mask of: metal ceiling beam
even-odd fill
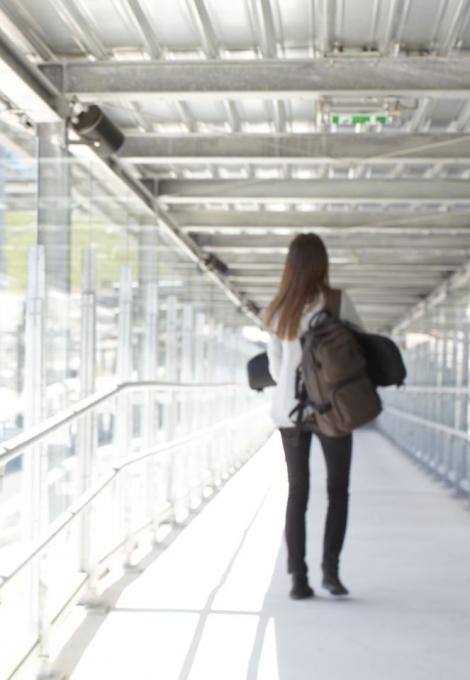
[[[410,252],[394,258],[392,253],[389,257],[380,259],[364,257],[358,258],[356,254],[351,254],[347,257],[336,258],[335,256],[330,256],[330,263],[335,267],[341,265],[342,267],[373,266],[380,269],[384,266],[396,266],[397,261],[401,261],[400,267],[406,267],[434,265],[439,265],[446,267],[446,271],[454,269],[462,264],[465,253],[461,251],[458,257],[448,255],[445,251],[437,254],[430,252],[423,251],[421,252]],[[242,254],[234,253],[223,260],[232,268],[257,268],[261,271],[266,268],[277,267],[282,269],[285,259],[282,253],[256,253],[251,260]]]
[[[274,19],[270,3],[270,0],[255,0],[254,4],[254,15],[256,22],[262,56],[266,58],[275,58],[277,53],[276,34],[274,23]]]
[[[118,155],[129,161],[139,163],[207,163],[215,160],[225,163],[269,163],[290,162],[298,164],[316,162],[338,163],[348,167],[352,163],[394,164],[399,160],[406,163],[428,163],[432,161],[470,164],[470,135],[454,134],[357,134],[276,134],[188,135],[181,136],[155,135],[128,135]]]
[[[80,6],[80,2],[66,2],[59,0],[54,3],[54,9],[61,19],[67,31],[76,44],[85,54],[88,52],[96,59],[101,60],[106,60],[109,55],[106,48],[96,33],[87,16]]]
[[[457,257],[460,255],[466,257],[470,256],[470,245],[450,245],[447,238],[446,244],[422,243],[422,240],[416,244],[403,242],[396,244],[385,244],[378,246],[368,243],[350,245],[344,244],[327,244],[330,255],[334,257],[354,257],[359,254],[371,256],[384,255],[405,255],[413,248],[417,254],[445,254]],[[270,254],[277,253],[283,255],[287,254],[288,246],[263,244],[256,247],[246,242],[241,244],[208,246],[209,251],[215,254],[241,253],[246,254]]]
[[[186,0],[186,4],[192,16],[194,22],[200,34],[205,54],[212,59],[217,59],[219,55],[219,45],[216,33],[213,28],[209,13],[205,5],[204,0]]]
[[[59,64],[43,64],[42,71],[66,94],[101,100],[123,95],[178,98],[219,97],[234,99],[238,97],[315,97],[319,95],[346,96],[414,95],[444,98],[470,98],[470,68],[468,58],[436,57],[406,57],[395,59],[369,57],[357,58],[338,58],[323,60],[290,60],[224,61],[178,62],[165,63],[141,61],[103,63],[86,61],[77,61]]]
[[[459,180],[335,180],[258,180],[162,180],[159,184],[159,197],[162,203],[172,204],[205,203],[243,201],[295,203],[300,201],[324,204],[332,202],[350,203],[354,204],[380,202],[405,204],[406,203],[452,203],[461,202],[470,204],[470,193],[467,181]]]
[[[362,274],[384,275],[385,273],[389,273],[394,277],[404,274],[408,277],[418,276],[435,272],[447,273],[459,266],[459,262],[447,263],[427,263],[423,262],[419,263],[414,262],[386,263],[379,262],[375,263],[366,262],[344,263],[336,265],[333,260],[332,267],[333,270],[340,266],[342,272],[349,275]],[[252,262],[245,260],[243,262],[233,261],[230,258],[229,263],[230,273],[234,276],[245,276],[257,278],[272,274],[278,278],[283,269],[284,259],[278,261],[266,262]]]
[[[222,238],[227,238],[235,232],[249,241],[254,237],[263,235],[265,242],[272,237],[276,239],[281,236],[288,239],[288,243],[296,235],[303,233],[310,233],[314,230],[317,235],[327,238],[332,237],[373,236],[387,235],[393,237],[402,236],[406,237],[433,238],[437,236],[453,237],[470,237],[470,226],[459,228],[448,226],[407,226],[351,227],[324,226],[306,227],[292,227],[288,229],[281,227],[274,227],[263,229],[244,226],[242,222],[238,229],[223,227],[224,228],[212,227],[183,228],[182,231],[195,237],[199,235],[218,235]]]
[[[148,53],[154,60],[163,57],[163,51],[156,33],[151,19],[145,6],[138,0],[120,0],[121,7],[136,28],[141,36],[144,45]]]
[[[428,285],[432,285],[439,281],[443,281],[449,273],[442,274],[441,273],[421,271],[409,276],[413,270],[405,271],[403,275],[405,281],[398,279],[396,271],[381,272],[379,268],[375,271],[352,271],[344,270],[340,265],[330,270],[330,278],[345,280],[349,281],[348,288],[360,291],[366,290],[373,294],[377,293],[377,288],[369,286],[375,279],[380,285],[388,283],[399,285],[407,285],[419,292]],[[255,268],[251,270],[239,270],[230,268],[228,274],[231,280],[244,287],[275,287],[280,283],[282,276],[282,270],[268,270],[264,273],[257,273]]]
[[[419,252],[431,248],[440,248],[444,251],[450,247],[465,249],[470,249],[470,228],[464,236],[460,236],[458,240],[453,239],[451,243],[448,235],[418,234],[390,238],[388,234],[375,234],[373,239],[360,237],[348,231],[336,232],[323,238],[328,250],[337,248],[358,250],[381,247],[387,247],[391,250],[397,249],[415,249]],[[256,250],[260,248],[273,247],[283,247],[287,249],[291,240],[290,236],[274,234],[255,236],[243,234],[242,235],[220,234],[213,235],[199,234],[194,239],[200,247],[210,250],[216,248],[232,249],[244,248]]]
[[[297,211],[257,211],[223,210],[176,210],[169,213],[184,231],[203,233],[215,229],[222,232],[226,229],[236,228],[251,229],[310,229],[335,227],[339,229],[344,228],[364,227],[380,229],[384,227],[400,228],[417,227],[427,228],[444,227],[449,229],[470,227],[470,206],[467,211],[427,212],[385,212],[315,211],[311,212]]]

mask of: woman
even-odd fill
[[[281,435],[287,466],[289,489],[286,513],[285,531],[288,555],[288,571],[292,576],[291,598],[301,599],[315,596],[307,577],[308,568],[305,559],[305,520],[309,491],[309,454],[312,432],[306,429],[297,430],[289,416],[297,403],[295,396],[295,374],[301,359],[300,335],[307,329],[309,320],[325,305],[329,292],[329,264],[325,244],[316,234],[300,234],[291,242],[278,292],[266,311],[265,321],[271,337],[268,346],[269,371],[277,384],[274,389],[271,413]],[[352,446],[352,435],[330,437],[317,433],[323,451],[327,472],[328,507],[324,533],[322,566],[323,574],[322,586],[334,595],[347,595],[348,591],[339,579],[339,560],[346,529],[348,505],[348,493]],[[341,292],[339,318],[364,328],[353,304],[345,292]]]

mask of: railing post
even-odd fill
[[[128,265],[121,268],[119,299],[117,372],[118,383],[124,383],[130,381],[132,377],[132,311],[133,303],[132,272]],[[131,562],[132,547],[129,543],[128,537],[131,529],[131,520],[130,491],[128,487],[128,472],[124,471],[116,481],[115,492],[115,508],[118,521],[118,530],[121,534],[124,541],[124,566],[128,566]],[[124,391],[117,395],[115,438],[116,462],[119,463],[130,454],[132,435],[131,402],[132,395]]]
[[[216,377],[216,368],[215,364],[216,358],[216,339],[214,319],[208,318],[206,322],[207,333],[206,338],[206,353],[207,359],[205,380],[210,383],[215,381]],[[216,433],[206,443],[207,457],[210,474],[210,484],[214,489],[220,485],[218,466],[217,462],[219,437]],[[216,407],[216,397],[212,394],[208,394],[205,401],[208,414],[213,414]],[[210,422],[208,417],[206,422]]]
[[[151,381],[156,379],[158,362],[158,332],[159,310],[159,299],[158,282],[154,280],[144,280],[144,331],[143,346],[142,379]],[[158,481],[160,469],[160,462],[151,459],[146,463],[145,498],[147,516],[153,520],[153,540],[155,540],[158,528]],[[155,395],[150,391],[146,391],[143,396],[144,401],[142,429],[143,449],[149,449],[156,441],[156,430]]]
[[[178,301],[175,295],[167,296],[166,305],[166,326],[165,349],[165,381],[176,383],[179,377],[178,356]],[[175,503],[177,494],[179,462],[179,451],[174,450],[168,454],[166,467],[167,499],[170,504],[170,515],[172,520],[176,520],[176,510]],[[177,392],[173,390],[167,394],[164,413],[165,421],[165,438],[168,443],[176,437],[178,396]]]
[[[188,384],[194,382],[194,339],[193,330],[194,320],[192,304],[188,302],[183,304],[182,313],[182,323],[181,328],[182,332],[181,345],[181,382]],[[186,481],[187,495],[187,502],[185,502],[185,512],[190,511],[193,505],[193,498],[196,485],[194,482],[196,478],[196,447],[191,445],[186,448],[184,455],[183,464],[184,468],[183,472]],[[190,392],[182,392],[181,399],[181,417],[182,429],[181,434],[190,434],[193,429],[194,425],[193,417],[194,413],[194,395]],[[201,499],[196,498],[196,505]]]
[[[96,253],[92,250],[83,250],[82,255],[82,286],[81,321],[80,378],[80,399],[90,395],[95,391],[96,361]],[[96,455],[96,438],[95,415],[93,411],[82,416],[78,424],[77,470],[78,476],[78,495],[83,494],[94,483],[94,467]],[[81,514],[79,526],[79,569],[88,574],[89,580],[87,598],[93,599],[96,595],[96,565],[91,552],[92,506]]]
[[[44,417],[46,400],[45,379],[45,308],[46,304],[45,281],[45,246],[35,246],[30,249],[28,259],[28,289],[26,305],[25,378],[25,430],[29,429],[40,422]],[[41,442],[32,446],[30,451],[22,454],[24,503],[23,528],[24,539],[29,543],[33,543],[48,524],[48,489],[47,476],[48,470],[47,447]],[[30,568],[29,621],[31,632],[38,637],[41,668],[45,673],[48,669],[49,651],[48,646],[47,591],[44,571],[43,555],[32,561]]]
[[[468,392],[469,383],[470,337],[469,326],[466,320],[463,326],[461,355],[459,364],[458,381],[458,386],[466,390],[460,397],[457,402],[457,406],[455,416],[455,427],[463,432],[468,433],[468,407],[469,403]],[[470,460],[468,454],[469,446],[467,441],[461,440],[458,449],[458,456],[459,460],[455,462],[455,483],[457,492],[461,490],[462,484],[465,478],[465,469],[467,468],[469,477],[468,478],[469,485],[468,490],[470,500]]]
[[[181,381],[184,383],[192,383],[194,379],[194,358],[195,352],[193,327],[194,321],[192,303],[186,303],[183,305],[182,328],[181,365]],[[190,392],[183,395],[184,407],[182,411],[182,418],[184,433],[188,434],[193,429],[193,398]]]
[[[194,344],[194,379],[197,383],[201,383],[207,380],[205,365],[205,338],[204,334],[205,324],[205,315],[201,312],[197,312],[195,321]],[[201,494],[203,496],[205,487],[207,486],[207,469],[206,442],[202,441],[198,443],[198,451],[199,475]],[[194,407],[194,415],[195,421],[200,428],[207,424],[206,413],[207,415],[207,402],[204,394],[204,401],[201,400],[201,395],[198,393]]]

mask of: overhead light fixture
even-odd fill
[[[116,153],[123,145],[125,138],[121,131],[102,110],[98,105],[92,105],[72,116],[72,126],[76,133],[95,148],[97,154],[105,158],[109,157]]]

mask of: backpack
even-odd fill
[[[327,291],[327,299],[324,308],[310,319],[308,329],[301,335],[302,359],[296,373],[296,398],[300,401],[289,415],[297,414],[296,424],[298,428],[303,427],[333,437],[346,435],[377,417],[382,410],[381,402],[374,385],[368,374],[365,353],[352,327],[339,319],[340,296],[341,290]]]

